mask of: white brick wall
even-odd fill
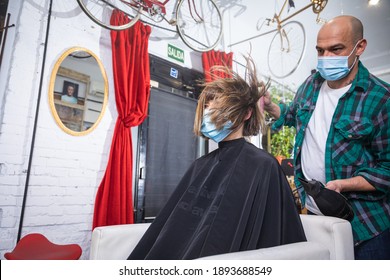
[[[111,50],[109,32],[97,26],[85,16],[75,1],[60,1],[54,0],[45,62],[38,121],[25,212],[22,235],[33,232],[43,233],[48,239],[59,244],[76,243],[82,247],[83,251],[82,259],[88,260],[95,195],[104,173],[108,159],[114,126],[117,116],[112,78]],[[16,241],[31,144],[34,121],[39,89],[46,31],[49,0],[33,1],[11,0],[8,5],[12,23],[16,23],[16,27],[9,30],[0,74],[0,258],[3,259],[4,253],[10,251],[14,248]],[[51,72],[60,55],[69,48],[76,46],[87,47],[100,58],[105,68],[109,83],[109,98],[105,114],[97,128],[86,136],[72,136],[62,131],[53,118],[48,99],[48,94]],[[149,40],[149,52],[166,58],[166,42],[161,41],[159,30],[153,29],[154,40]],[[187,51],[186,66],[201,70],[201,62],[198,54],[192,53],[190,58]],[[137,135],[137,128],[132,128],[133,154],[136,155]],[[168,42],[188,50],[178,39],[172,39]],[[161,36],[165,40],[173,34]]]
[[[69,243],[77,243],[83,247],[83,259],[88,258],[90,242],[94,200],[97,188],[105,171],[116,115],[115,102],[113,92],[111,65],[111,54],[108,33],[92,25],[78,7],[76,1],[53,1],[53,8],[41,95],[39,115],[25,211],[22,235],[32,232],[41,232],[51,240],[60,244]],[[40,81],[47,22],[47,13],[49,5],[48,1],[24,1],[20,7],[10,0],[11,23],[16,23],[14,40],[7,38],[7,53],[11,54],[4,59],[1,70],[0,88],[3,93],[0,130],[0,223],[0,249],[1,257],[15,246],[19,222],[22,200],[31,145],[32,133]],[[81,46],[89,49],[99,56],[106,70],[110,84],[109,103],[99,126],[88,135],[75,137],[64,133],[55,122],[50,110],[48,99],[48,92],[51,72],[55,63],[64,50],[74,46]],[[20,18],[12,17],[19,12]],[[11,65],[4,69],[7,64]]]

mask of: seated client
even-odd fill
[[[198,159],[192,164],[163,208],[127,259],[192,259],[206,256],[268,247],[297,242],[306,241],[302,226],[290,187],[282,170],[275,158],[247,141],[245,137],[255,135],[264,127],[264,119],[259,108],[259,99],[268,89],[258,81],[253,63],[248,59],[246,80],[228,69],[217,69],[229,73],[230,78],[217,79],[206,84],[199,98],[195,119],[194,130],[195,134],[218,142],[218,149]]]

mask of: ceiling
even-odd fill
[[[361,58],[366,67],[373,73],[390,83],[390,38],[388,29],[390,25],[390,0],[381,0],[378,6],[368,6],[368,0],[328,0],[326,7],[321,13],[320,17],[325,20],[329,20],[338,15],[352,15],[360,19],[364,26],[364,36],[368,42],[367,48]],[[235,55],[240,53],[244,54],[249,53],[256,59],[256,63],[265,76],[271,75],[264,66],[266,64],[267,47],[273,36],[268,35],[255,38],[240,44],[228,47],[230,45],[252,37],[261,33],[255,28],[258,22],[267,18],[272,17],[275,12],[279,10],[284,1],[280,0],[216,0],[224,14],[225,26],[227,25],[230,32],[224,35],[225,46],[224,47],[225,51],[233,51]],[[306,48],[304,57],[300,65],[296,71],[288,77],[281,79],[274,79],[279,82],[288,85],[293,89],[300,85],[309,74],[311,69],[315,69],[317,61],[317,54],[315,49],[316,37],[321,25],[316,23],[316,19],[317,15],[313,13],[311,7],[290,19],[301,22],[304,26],[306,34]],[[310,0],[294,0],[295,4],[295,8],[290,9],[290,14],[307,5]]]

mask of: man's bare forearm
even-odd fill
[[[327,188],[338,192],[357,191],[374,191],[376,190],[364,177],[360,176],[350,178],[346,179],[340,179],[332,181],[329,181],[326,185]]]

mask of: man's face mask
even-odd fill
[[[220,129],[222,130],[217,130],[215,124],[211,122],[210,115],[210,110],[205,108],[201,127],[201,132],[204,136],[209,138],[218,143],[227,137],[232,131],[230,128],[233,124],[230,120]]]
[[[355,64],[357,60],[357,56],[354,62],[351,67],[348,67],[348,59],[352,54],[360,41],[358,41],[355,46],[351,52],[348,56],[326,56],[318,57],[317,69],[325,80],[332,81],[340,80],[341,79],[348,75],[348,74]]]

